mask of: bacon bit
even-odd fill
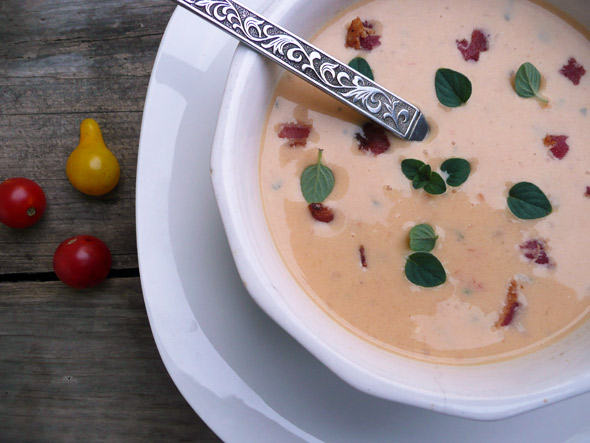
[[[472,32],[470,44],[466,39],[460,40],[456,40],[457,47],[462,54],[465,61],[473,60],[477,62],[479,59],[480,52],[484,52],[488,50],[488,41],[486,36],[480,29],[476,29]]]
[[[571,57],[566,65],[563,66],[559,72],[570,80],[571,80],[574,85],[578,85],[582,76],[587,72],[582,65],[578,63],[574,57]]]
[[[304,123],[282,123],[279,127],[279,132],[278,134],[279,138],[285,138],[289,140],[289,147],[301,146],[305,146],[310,133],[312,128],[312,125]]]
[[[366,259],[364,246],[362,244],[359,248],[359,251],[361,264],[363,268],[367,268],[367,264]]]
[[[586,186],[586,190],[584,195],[585,197],[589,197],[590,199],[590,186]]]
[[[543,140],[543,144],[548,147],[553,157],[560,160],[563,159],[569,150],[569,146],[566,142],[569,136],[561,135],[547,135]]]
[[[364,22],[357,16],[351,23],[348,29],[347,33],[345,46],[353,48],[357,50],[362,49],[369,51],[381,44],[380,40],[380,36],[376,35],[372,25],[366,21]]]
[[[552,263],[546,251],[546,246],[543,240],[537,239],[533,239],[527,241],[519,246],[525,257],[530,260],[537,264],[543,265],[552,266]]]
[[[506,295],[506,299],[504,307],[502,312],[496,323],[496,327],[502,327],[510,325],[514,317],[516,309],[521,305],[518,301],[518,283],[513,279],[512,279]]]
[[[359,17],[358,17],[353,20],[349,26],[347,33],[345,47],[350,47],[356,49],[360,49],[360,37],[368,35],[368,33],[365,29],[361,20]]]
[[[333,211],[329,208],[321,203],[312,203],[307,206],[311,214],[316,220],[324,223],[328,223],[332,221],[334,217]]]
[[[376,47],[377,47],[381,45],[380,39],[381,37],[379,35],[371,34],[366,37],[362,38],[360,38],[360,44],[361,48],[367,51],[370,51]]]
[[[372,152],[374,155],[378,155],[388,150],[390,146],[390,142],[384,129],[372,122],[368,122],[363,125],[362,130],[363,134],[357,133],[356,132],[355,137],[359,143],[359,149]]]

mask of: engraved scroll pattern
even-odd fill
[[[366,113],[376,116],[401,137],[407,136],[417,111],[415,107],[392,94],[375,86],[372,82],[345,65],[336,63],[333,59],[272,24],[248,9],[230,0],[181,0],[180,2],[244,39],[249,44],[256,49],[267,54],[289,66],[296,72],[302,72],[315,83],[330,90],[333,95],[344,99],[364,109]]]

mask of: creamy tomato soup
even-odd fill
[[[261,191],[270,230],[286,264],[309,296],[340,324],[374,344],[411,357],[450,363],[475,363],[510,357],[547,345],[587,319],[590,308],[590,74],[583,73],[590,67],[590,45],[587,36],[543,7],[525,0],[377,0],[350,8],[326,26],[312,42],[344,62],[362,56],[372,70],[375,80],[418,106],[427,117],[432,131],[423,142],[405,142],[387,134],[389,147],[378,155],[361,147],[368,136],[365,119],[288,73],[279,82],[263,136],[260,161]],[[445,281],[431,288],[411,282],[405,272],[406,261],[413,252],[409,245],[410,228],[427,223],[438,237],[430,253],[444,267]],[[450,158],[463,158],[472,168],[466,182],[437,196],[416,188],[401,170],[402,160],[419,159],[447,180],[440,164]],[[332,213],[332,221],[313,216],[302,193],[300,178],[305,168],[317,162],[319,148],[322,152],[321,163],[333,172],[334,188],[321,204]],[[552,213],[535,219],[522,219],[509,209],[507,200],[511,187],[520,181],[534,184],[549,200]],[[451,108],[440,103],[435,90],[435,74],[442,67],[464,74],[472,83],[472,94],[464,105]],[[541,75],[539,94],[542,99],[520,97],[515,90],[515,73],[525,61],[533,65]],[[352,32],[365,36],[357,50]],[[356,31],[350,27],[358,16],[364,25]]]

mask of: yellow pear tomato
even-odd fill
[[[86,119],[81,123],[80,132],[80,141],[78,145],[70,155],[67,162],[66,169],[68,178],[74,187],[85,194],[96,196],[104,195],[114,189],[120,179],[120,166],[115,156],[108,148],[105,143],[98,123],[92,119]]]

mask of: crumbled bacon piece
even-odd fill
[[[353,48],[357,50],[362,49],[369,51],[381,44],[379,35],[376,35],[372,25],[366,21],[364,22],[357,16],[351,23],[348,29],[347,33],[345,46]]]
[[[285,138],[289,140],[289,147],[301,146],[305,146],[310,133],[312,128],[312,125],[305,123],[284,123],[279,125],[279,132],[278,134],[279,138]]]
[[[546,251],[546,246],[543,240],[537,239],[532,239],[527,241],[519,246],[525,257],[530,260],[537,264],[551,266],[552,263]]]
[[[510,325],[514,317],[516,309],[521,305],[518,301],[518,293],[519,285],[513,278],[511,281],[506,295],[506,299],[503,310],[498,319],[496,323],[496,327],[502,327]]]
[[[308,205],[308,207],[311,214],[316,220],[321,222],[328,223],[332,221],[334,217],[333,211],[329,207],[325,206],[321,203],[312,203]]]
[[[566,142],[568,136],[562,135],[547,135],[543,140],[544,145],[549,148],[550,151],[554,158],[562,160],[569,150],[569,146]]]
[[[574,57],[571,57],[568,61],[568,63],[561,68],[560,73],[566,77],[571,80],[574,85],[578,85],[580,83],[581,77],[587,72],[582,65],[578,63]]]
[[[480,52],[484,52],[488,50],[488,41],[486,36],[480,29],[475,29],[472,33],[471,38],[471,42],[469,42],[465,39],[460,40],[456,40],[457,47],[463,56],[465,61],[473,60],[477,62],[479,60]]]
[[[374,34],[370,34],[365,37],[361,37],[360,40],[360,45],[363,50],[370,51],[376,47],[380,46],[381,45],[381,41],[380,40],[381,36]]]
[[[590,199],[590,186],[586,186],[586,190],[584,195],[585,197],[589,197]]]
[[[349,26],[346,37],[345,47],[350,47],[356,49],[360,49],[360,37],[368,35],[368,33],[363,25],[362,20],[358,17],[353,20]]]
[[[390,142],[384,129],[380,126],[372,122],[368,122],[363,125],[362,130],[363,134],[357,133],[356,132],[355,137],[359,143],[359,149],[372,152],[374,155],[378,155],[388,150],[390,146]]]
[[[362,244],[359,248],[360,259],[362,267],[365,268],[367,267],[367,263],[365,253],[365,249],[363,245]]]

